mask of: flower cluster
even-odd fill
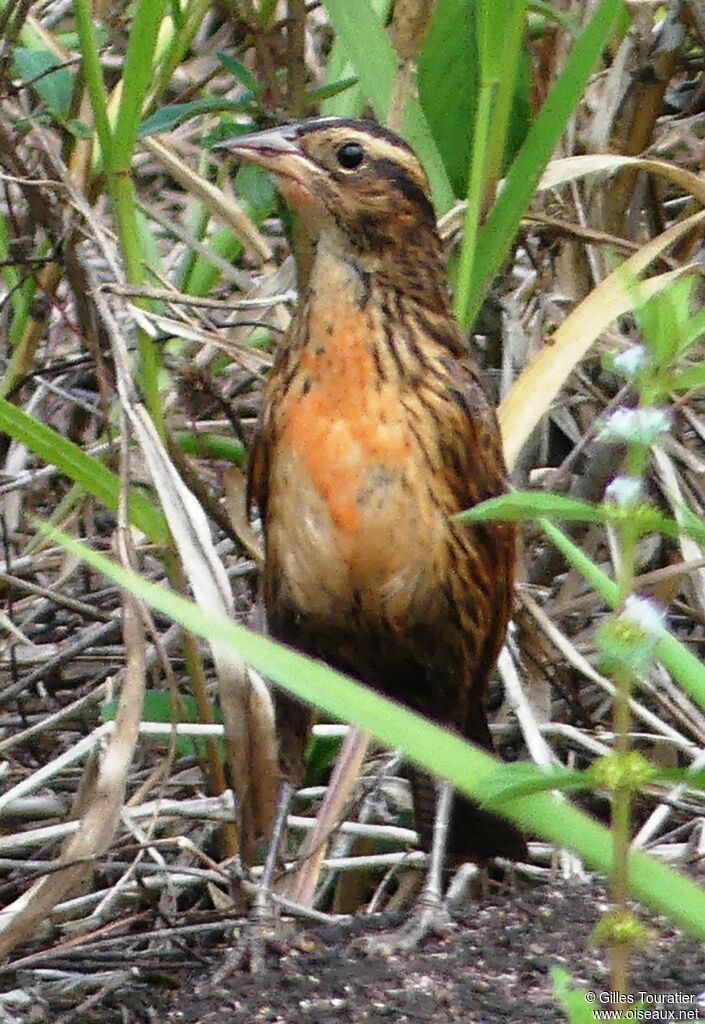
[[[621,374],[629,380],[633,380],[636,376],[648,366],[650,362],[649,352],[644,345],[633,345],[614,355],[611,361],[613,369]]]
[[[598,436],[601,441],[621,441],[647,447],[656,443],[662,435],[670,430],[671,422],[669,410],[662,408],[651,407],[634,409],[618,408],[606,420],[598,422]]]
[[[605,667],[609,669],[620,666],[634,672],[642,671],[647,668],[653,657],[656,645],[664,634],[666,629],[664,612],[650,599],[630,595],[626,600],[623,612],[617,617],[609,620],[599,631],[598,642]]]

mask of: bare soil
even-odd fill
[[[260,1022],[268,1024],[330,1024],[341,1021],[363,1024],[493,1024],[501,1022],[548,1024],[567,1020],[553,993],[552,968],[568,970],[576,982],[599,994],[610,990],[605,956],[590,944],[591,931],[604,906],[604,892],[591,885],[565,885],[510,895],[505,893],[486,897],[459,916],[457,928],[445,937],[429,939],[418,952],[385,958],[369,956],[354,948],[353,937],[390,924],[390,920],[357,919],[350,928],[315,928],[306,932],[304,945],[270,960],[266,973],[259,976],[233,975],[215,989],[202,973],[190,980],[165,1018],[171,1024],[211,1024],[226,1019],[233,1024]],[[663,922],[654,922],[654,936],[647,949],[635,958],[634,991],[682,997],[681,1008],[700,1011],[700,1019],[705,1019],[705,950],[695,941],[684,938]]]
[[[34,960],[30,969],[4,970],[0,982],[0,1024],[133,1024],[156,1021],[172,1024],[332,1024],[343,1021],[352,1024],[551,1024],[568,1019],[554,995],[552,969],[568,970],[574,981],[605,999],[610,988],[606,957],[590,943],[591,931],[606,905],[604,890],[598,885],[561,883],[520,892],[491,894],[467,905],[449,934],[428,940],[417,952],[385,958],[366,954],[355,945],[355,938],[399,923],[400,917],[356,917],[350,924],[300,929],[288,947],[269,951],[265,971],[255,976],[241,969],[219,982],[213,981],[234,941],[223,925],[171,940],[150,930],[107,941],[103,951]],[[646,917],[654,933],[648,947],[634,957],[633,990],[666,999],[662,1012],[650,1002],[651,1020],[705,1020],[705,949],[661,920]]]

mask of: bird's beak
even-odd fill
[[[257,165],[281,178],[288,179],[307,189],[318,169],[315,163],[305,154],[300,145],[297,124],[291,124],[241,136],[232,136],[216,144],[213,149],[226,151],[234,157]]]
[[[213,148],[217,150],[225,150],[234,156],[260,165],[271,171],[276,171],[282,163],[301,156],[301,151],[297,143],[298,134],[295,125],[288,125],[241,136],[231,136],[217,143]]]
[[[227,151],[236,158],[258,165],[275,176],[280,190],[291,206],[302,214],[310,216],[318,207],[316,195],[316,181],[323,173],[321,168],[305,153],[300,144],[297,124],[291,124],[243,136],[233,136],[218,143],[213,148]]]

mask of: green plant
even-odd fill
[[[596,637],[604,668],[615,680],[614,717],[615,743],[612,753],[595,763],[590,771],[590,784],[611,794],[615,851],[611,874],[612,909],[596,929],[596,939],[612,950],[612,990],[625,995],[629,993],[628,964],[631,952],[645,941],[646,933],[627,905],[633,797],[643,786],[664,777],[642,755],[632,749],[630,700],[635,687],[662,652],[660,645],[667,636],[665,614],[655,603],[637,594],[637,543],[654,530],[672,538],[689,533],[705,539],[703,525],[683,506],[674,507],[674,518],[665,517],[648,497],[648,476],[651,454],[669,432],[672,414],[669,401],[679,382],[690,380],[696,344],[705,332],[703,312],[691,313],[695,280],[692,275],[672,284],[665,292],[636,307],[636,317],[642,340],[609,357],[608,366],[631,384],[635,404],[617,409],[595,429],[600,440],[625,445],[622,470],[611,482],[600,505],[592,505],[556,495],[517,493],[482,504],[459,517],[469,523],[498,519],[560,519],[607,524],[614,539],[616,579],[609,589],[615,615],[602,625]],[[679,656],[671,667],[705,708],[702,662],[694,674]],[[631,283],[632,289],[638,297],[638,285]],[[581,567],[590,561],[582,557]],[[593,581],[597,567],[591,567]]]

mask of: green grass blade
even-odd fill
[[[195,634],[215,640],[235,651],[256,669],[303,700],[317,704],[329,714],[372,733],[388,746],[403,746],[412,760],[433,774],[450,779],[459,789],[481,801],[485,788],[512,774],[494,758],[418,715],[316,661],[226,619],[202,612],[197,606],[164,587],[152,584],[57,530],[40,527],[41,531],[101,572]],[[517,797],[502,803],[502,812],[528,829],[546,839],[577,849],[591,866],[608,875],[612,866],[612,840],[608,831],[566,801],[559,802],[549,793],[540,793]],[[671,918],[696,937],[705,939],[705,893],[696,884],[639,851],[629,856],[630,887],[633,895]]]
[[[515,522],[530,521],[540,516],[578,522],[603,523],[608,520],[608,510],[605,506],[593,504],[569,497],[536,491],[517,491],[499,497],[487,500],[472,508],[457,514],[456,519],[461,522],[479,522],[502,521]]]
[[[603,0],[572,50],[564,69],[529,132],[509,171],[503,188],[480,235],[472,267],[472,277],[465,286],[468,295],[460,312],[462,325],[468,329],[474,322],[487,289],[509,253],[521,220],[531,202],[537,183],[586,87],[590,76],[597,64],[622,8],[622,0]]]
[[[154,76],[154,58],[158,35],[163,16],[164,0],[140,0],[135,9],[128,44],[122,79],[122,91],[114,133],[113,170],[125,171],[129,169],[141,122],[146,97]]]
[[[361,89],[371,104],[378,119],[382,124],[386,120],[392,88],[399,60],[391,42],[368,0],[324,0],[333,28],[342,40],[360,84]],[[455,198],[441,157],[421,107],[417,100],[410,97],[407,104],[407,114],[404,136],[416,150],[429,176],[437,211],[440,215],[449,209]]]
[[[364,103],[364,96],[358,80],[350,89],[324,100],[320,106],[320,115],[355,118],[360,116]],[[345,45],[340,36],[336,34],[331,49],[326,74],[326,83],[330,84],[345,78],[352,74],[353,70]],[[391,0],[371,0],[372,9],[381,24],[386,24],[391,6]]]
[[[93,22],[92,6],[90,0],[74,0],[74,10],[81,54],[83,73],[91,102],[97,135],[104,162],[109,163],[111,158],[113,137],[108,114],[108,95],[104,79]]]
[[[59,471],[78,484],[109,508],[117,511],[120,491],[120,479],[100,462],[83,452],[80,447],[0,397],[0,430],[29,448],[44,461],[55,466]],[[129,520],[155,544],[164,545],[169,541],[169,533],[164,517],[141,492],[131,489],[129,500]]]

